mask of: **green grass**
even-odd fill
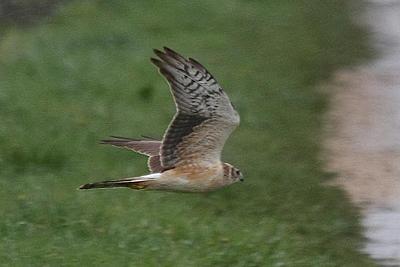
[[[71,2],[59,9],[56,15],[38,25],[22,29],[7,26],[0,43],[0,264],[7,266],[374,266],[368,258],[357,251],[361,237],[357,211],[351,206],[341,190],[320,186],[330,175],[322,171],[322,164],[319,159],[322,116],[326,110],[327,98],[317,87],[320,81],[326,80],[335,69],[353,63],[365,54],[362,33],[350,23],[350,13],[345,0],[329,1],[170,1],[89,0]],[[138,137],[142,134],[160,138],[174,113],[174,105],[165,81],[149,62],[153,48],[159,48],[165,45],[199,60],[214,74],[228,93],[241,115],[241,125],[229,141],[223,155],[225,160],[239,167],[245,174],[245,182],[209,194],[184,194],[123,190],[77,191],[79,185],[90,181],[146,174],[145,158],[123,150],[98,145],[98,140],[111,135]]]

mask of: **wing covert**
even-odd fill
[[[177,112],[174,117],[164,136],[160,154],[162,166],[166,169],[172,168],[180,164],[185,164],[194,161],[210,161],[214,162],[220,160],[220,157],[224,143],[232,131],[236,128],[240,121],[238,113],[234,109],[227,95],[217,82],[215,78],[198,62],[191,58],[187,59],[172,50],[168,48],[164,47],[164,51],[154,50],[159,59],[152,58],[151,61],[158,67],[160,72],[167,80],[170,85],[171,90],[176,106]]]

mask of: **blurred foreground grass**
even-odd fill
[[[370,266],[370,260],[356,251],[361,237],[356,212],[339,189],[322,187],[320,183],[328,178],[319,161],[321,122],[328,98],[315,87],[337,68],[352,63],[364,55],[362,35],[349,21],[350,14],[344,1],[127,1],[86,0],[73,1],[59,9],[57,14],[43,23],[23,30],[8,25],[0,42],[0,264],[12,266]],[[146,174],[145,158],[122,150],[96,145],[99,139],[112,135],[135,137],[143,135],[161,137],[174,112],[174,106],[166,84],[149,62],[153,49],[164,45],[199,60],[214,74],[231,97],[242,117],[242,124],[229,141],[224,152],[224,159],[243,169],[247,181],[216,192],[207,194],[182,194],[120,190],[82,192],[75,190],[79,185],[89,181]]]

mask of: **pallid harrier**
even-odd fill
[[[152,62],[158,67],[160,72],[168,81],[176,106],[177,111],[164,136],[162,141],[146,138],[140,140],[113,136],[113,140],[103,140],[102,143],[129,149],[148,156],[148,164],[151,174],[142,176],[116,180],[111,180],[86,184],[81,186],[80,189],[85,189],[119,187],[126,187],[134,189],[160,190],[186,192],[202,192],[214,190],[244,179],[240,170],[227,163],[221,162],[221,153],[225,142],[231,133],[239,124],[240,118],[223,89],[219,86],[216,80],[202,65],[192,58],[187,59],[165,46],[164,51],[154,50],[159,59],[151,58]]]

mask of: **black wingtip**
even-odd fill
[[[149,136],[145,135],[141,135],[142,137],[146,139],[155,141],[159,141],[159,139]]]
[[[91,189],[93,188],[93,184],[89,183],[87,184],[81,185],[78,189],[78,190],[82,190]]]
[[[126,145],[126,144],[130,142],[129,140],[102,140],[98,143],[103,145],[105,145],[103,144],[116,146],[118,147],[122,147]]]
[[[171,57],[180,62],[185,64],[187,63],[187,59],[182,55],[172,49],[169,48],[164,46],[163,49],[164,47],[165,54]]]
[[[150,61],[155,65],[158,67],[161,67],[162,63],[162,61],[158,59],[154,58],[150,58]]]
[[[136,141],[139,139],[131,138],[118,136],[112,135],[109,137],[117,139],[122,139],[130,141]]]
[[[122,141],[120,140],[113,140],[107,139],[103,139],[99,141],[99,144],[102,145],[116,145],[120,143]]]
[[[165,46],[163,48],[165,52],[177,55],[178,53],[175,51]]]
[[[157,49],[153,49],[153,52],[159,57],[163,57],[161,56],[165,55],[165,52],[161,51]]]
[[[125,142],[131,139],[123,137],[115,136],[110,136],[110,138],[115,138],[113,139],[103,139],[99,141],[99,144],[112,144],[116,142],[120,142],[123,141]]]
[[[99,144],[109,144],[117,146],[120,146],[130,142],[152,141],[160,141],[159,139],[152,137],[144,135],[141,135],[142,138],[132,138],[117,136],[112,135],[112,136],[109,137],[114,139],[103,139],[99,141]]]

